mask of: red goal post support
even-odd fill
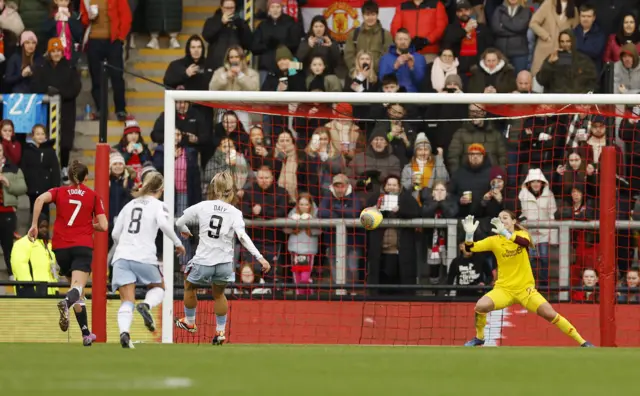
[[[600,288],[600,329],[601,347],[616,347],[616,319],[615,315],[616,291],[616,221],[617,217],[616,198],[616,179],[617,161],[615,148],[610,146],[602,149],[600,164],[600,209],[599,214],[601,258],[601,272],[599,280]]]
[[[106,299],[107,291],[107,273],[108,237],[107,232],[96,232],[94,239],[94,254],[92,268],[92,303],[91,307],[92,317],[92,329],[96,337],[96,342],[107,342],[107,303]],[[109,211],[109,164],[110,146],[106,143],[98,143],[96,149],[95,186],[95,190],[99,197],[103,200],[105,213],[108,215]]]

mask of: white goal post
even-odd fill
[[[164,201],[168,208],[170,220],[174,222],[175,192],[175,166],[174,157],[175,135],[176,101],[231,103],[258,103],[283,104],[304,102],[309,103],[339,103],[362,104],[385,103],[422,104],[491,104],[495,105],[506,104],[539,105],[543,104],[556,105],[634,105],[640,104],[640,95],[634,94],[482,94],[398,93],[337,93],[315,92],[285,92],[201,91],[167,90],[165,94],[164,111],[165,148],[164,157],[164,176],[165,180]],[[162,307],[162,343],[173,343],[174,311],[173,307],[174,277],[174,251],[173,242],[164,235],[163,252],[163,269],[166,291]]]

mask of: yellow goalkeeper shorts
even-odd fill
[[[538,308],[547,301],[535,288],[531,287],[524,290],[518,291],[512,291],[500,288],[495,288],[484,295],[489,298],[494,302],[495,310],[500,310],[516,303],[520,304],[530,312],[537,313]]]

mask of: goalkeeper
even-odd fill
[[[476,304],[475,311],[475,320],[476,336],[471,340],[465,343],[465,346],[480,346],[485,344],[484,331],[488,313],[495,310],[500,310],[516,303],[520,304],[529,311],[537,314],[553,324],[583,347],[593,347],[592,343],[585,341],[569,321],[555,311],[551,305],[535,288],[535,280],[533,276],[528,253],[528,249],[531,245],[531,238],[526,230],[518,224],[514,213],[506,210],[499,213],[499,217],[491,220],[492,230],[496,235],[489,237],[477,242],[473,241],[474,234],[479,224],[471,214],[461,221],[465,232],[465,242],[466,250],[472,252],[493,252],[497,260],[498,274],[494,289],[485,294]]]

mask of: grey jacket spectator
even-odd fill
[[[504,4],[501,4],[496,10],[491,19],[491,28],[495,39],[494,45],[508,58],[519,56],[528,56],[528,50],[527,33],[532,13],[528,7],[517,5],[514,7],[509,4],[509,0],[505,0]]]
[[[386,133],[379,129],[373,132],[369,138],[367,147],[364,153],[356,154],[350,165],[351,174],[350,178],[353,180],[359,180],[368,179],[367,175],[374,173],[378,174],[377,178],[369,176],[371,179],[372,190],[378,192],[380,187],[380,183],[389,175],[396,175],[400,174],[401,168],[399,159],[392,153],[392,149],[387,139]]]
[[[613,93],[636,93],[640,91],[640,62],[636,45],[629,43],[622,46],[620,56],[620,60],[614,64],[614,72]]]
[[[202,36],[209,44],[206,60],[206,64],[208,68],[216,69],[223,66],[228,48],[234,45],[238,45],[246,50],[251,48],[253,35],[249,26],[245,20],[236,16],[233,20],[223,23],[223,14],[222,9],[218,9],[213,16],[208,18],[205,22],[202,32]],[[230,1],[224,1],[222,2],[230,5],[235,3]]]

